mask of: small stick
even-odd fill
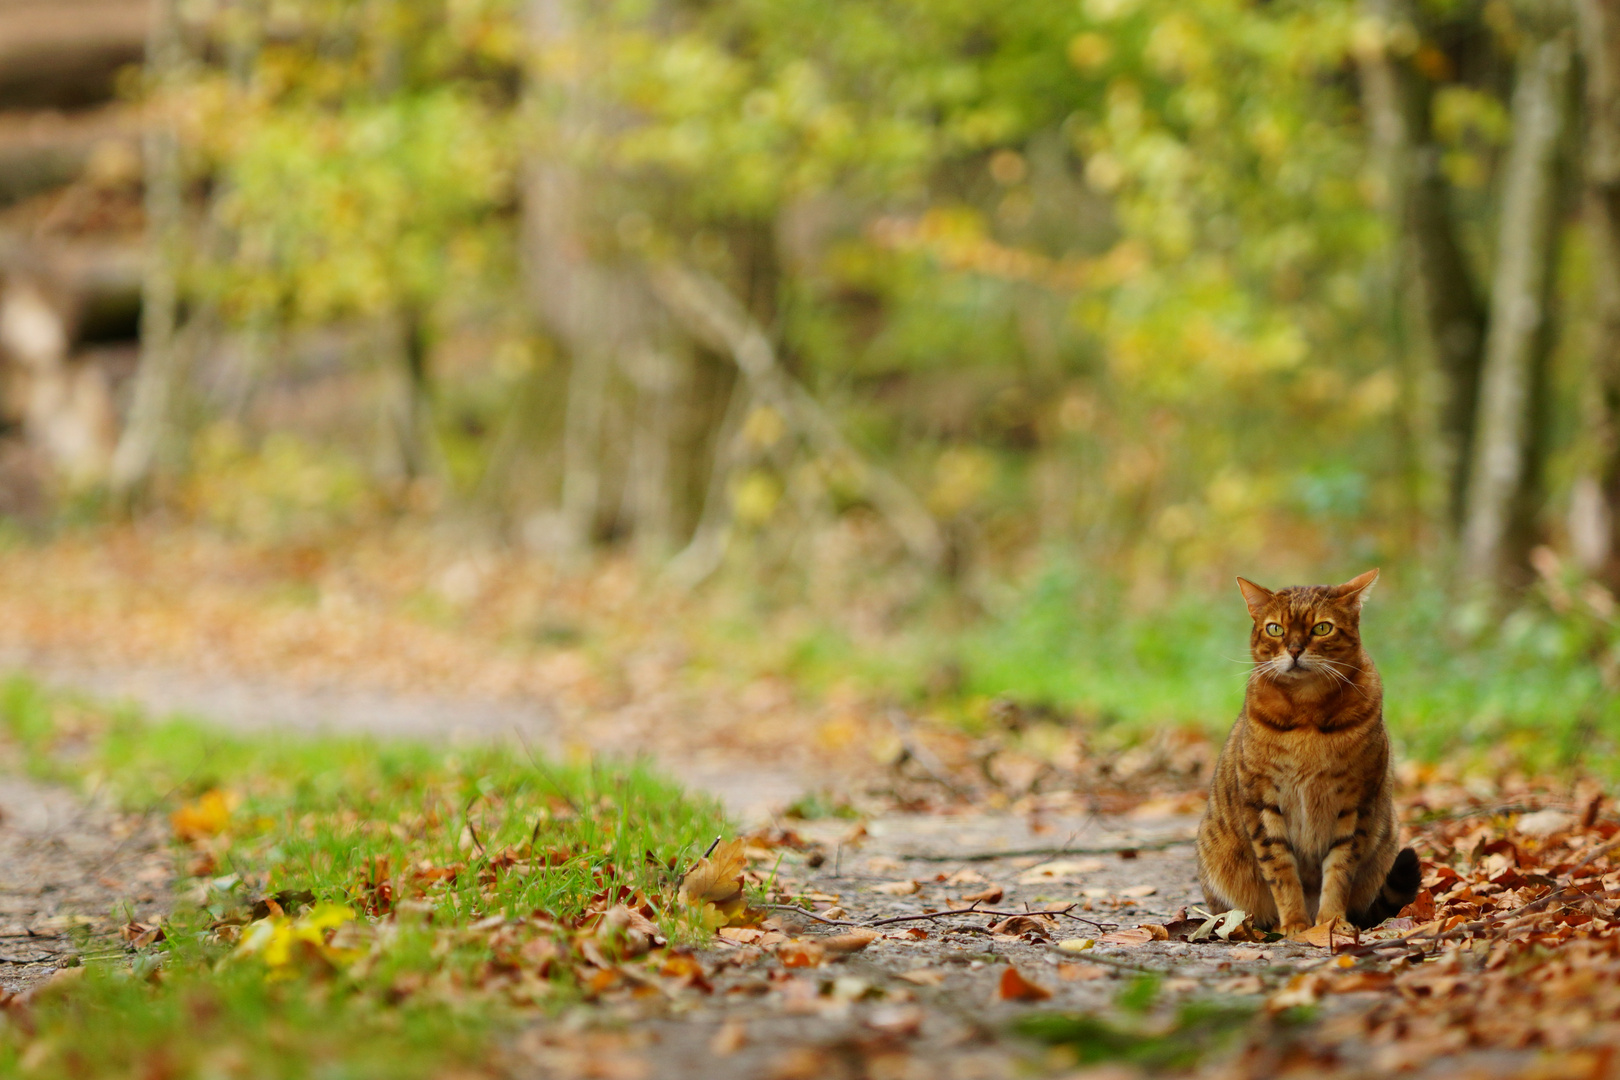
[[[1048,915],[1054,917],[1068,917],[1103,930],[1105,925],[1070,914],[1074,905],[1058,910],[1040,912],[1022,911],[1005,911],[981,908],[976,900],[971,906],[959,909],[897,916],[863,922],[830,919],[797,905],[767,903],[760,906],[770,909],[794,912],[828,925],[869,928],[919,921],[933,921],[938,919],[964,915],[983,915],[1004,918],[1027,915]]]
[[[938,862],[983,862],[1011,858],[1039,856],[1052,858],[1067,855],[1092,855],[1115,854],[1128,851],[1155,851],[1196,843],[1194,837],[1176,837],[1123,845],[1088,847],[1046,847],[949,854],[929,853],[899,853],[898,858],[913,861]]]

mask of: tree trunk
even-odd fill
[[[1440,168],[1441,152],[1431,126],[1432,84],[1410,61],[1418,39],[1415,14],[1407,0],[1364,0],[1362,8],[1370,32],[1357,51],[1375,168],[1383,187],[1382,200],[1415,276],[1428,338],[1443,385],[1438,421],[1448,521],[1454,529],[1461,525],[1469,475],[1486,331],[1486,311],[1458,237],[1452,212],[1450,186]],[[1391,281],[1398,284],[1407,260],[1399,252],[1392,258]],[[1398,317],[1395,297],[1390,298],[1388,316]]]
[[[1513,139],[1504,171],[1490,320],[1465,518],[1462,571],[1466,582],[1490,590],[1518,572],[1527,554],[1539,487],[1539,451],[1553,323],[1551,316],[1561,221],[1563,144],[1571,111],[1574,69],[1568,37],[1560,34],[1529,42],[1523,47],[1512,101]]]
[[[646,322],[647,299],[630,276],[602,265],[592,257],[586,233],[582,193],[586,181],[579,166],[567,158],[582,144],[593,123],[579,57],[552,64],[552,60],[579,44],[570,0],[529,0],[529,30],[541,72],[530,90],[545,117],[549,135],[529,158],[524,193],[524,248],[529,291],[542,320],[570,357],[561,505],[555,542],[566,551],[578,551],[589,545],[602,504],[601,427],[614,358],[652,348]]]
[[[1576,0],[1578,36],[1585,67],[1586,123],[1584,153],[1586,194],[1584,202],[1593,254],[1595,328],[1590,368],[1597,393],[1592,423],[1596,435],[1595,475],[1577,482],[1577,499],[1571,508],[1574,555],[1587,572],[1603,573],[1611,585],[1620,584],[1620,567],[1614,564],[1620,549],[1620,459],[1620,0]]]
[[[636,388],[630,461],[625,493],[626,517],[633,525],[636,550],[647,562],[660,562],[669,556],[672,543],[674,491],[671,448],[674,434],[674,417],[681,378],[681,364],[669,349],[647,348],[628,358],[627,369]]]
[[[110,480],[114,498],[127,499],[150,478],[170,426],[171,399],[178,366],[177,336],[179,299],[177,266],[183,226],[183,185],[178,134],[171,118],[160,115],[150,118],[144,144],[145,201],[147,222],[147,260],[142,287],[141,354],[130,414],[113,457]],[[155,0],[146,60],[152,89],[160,93],[172,85],[184,59],[177,0]],[[167,100],[159,100],[161,110],[172,106]]]

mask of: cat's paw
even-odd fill
[[[1311,924],[1303,920],[1296,921],[1286,921],[1279,924],[1277,930],[1286,937],[1290,937],[1294,935],[1311,929]]]

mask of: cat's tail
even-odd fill
[[[1398,853],[1387,875],[1379,895],[1362,916],[1352,919],[1360,929],[1369,929],[1398,914],[1400,910],[1415,899],[1421,884],[1421,872],[1418,858],[1414,850],[1408,846]]]

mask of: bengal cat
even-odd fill
[[[1238,907],[1252,914],[1257,927],[1291,933],[1336,917],[1367,929],[1392,916],[1416,896],[1420,874],[1415,851],[1399,847],[1394,807],[1391,750],[1382,715],[1382,683],[1362,643],[1359,624],[1362,602],[1378,573],[1375,569],[1337,586],[1300,586],[1271,591],[1239,577],[1238,583],[1254,623],[1249,646],[1254,663],[1242,710],[1220,754],[1197,840],[1200,882],[1212,914]]]

